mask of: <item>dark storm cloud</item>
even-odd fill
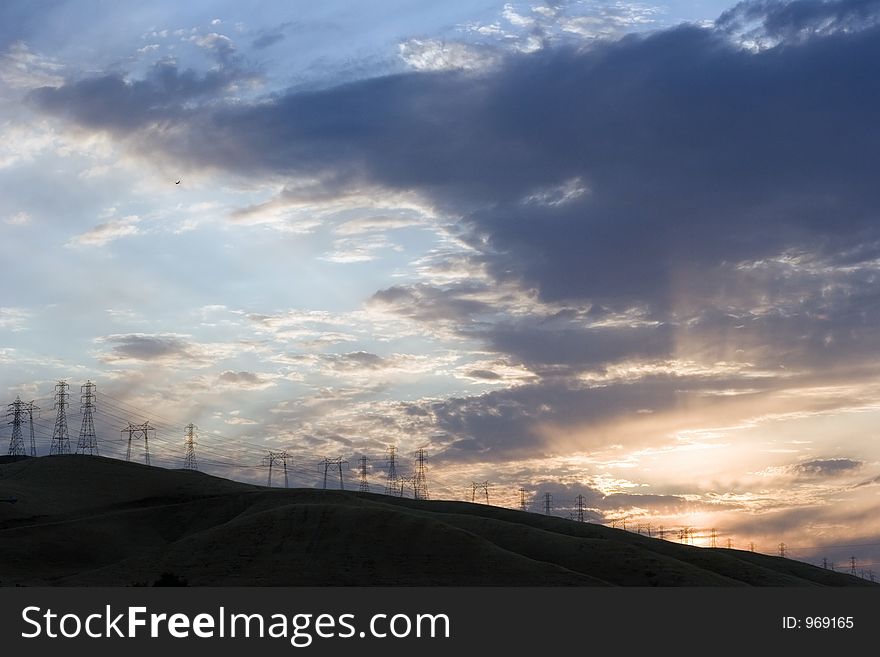
[[[488,334],[490,345],[498,351],[512,355],[528,366],[538,368],[544,365],[566,365],[575,370],[600,369],[606,365],[627,358],[648,358],[667,357],[673,349],[672,333],[668,326],[590,328],[570,329],[548,329],[518,325],[501,325],[492,327]]]
[[[220,94],[235,80],[240,78],[240,73],[227,69],[216,69],[201,75],[190,69],[181,71],[173,60],[164,60],[155,64],[143,80],[128,81],[122,74],[115,73],[86,79],[60,88],[46,87],[35,90],[31,99],[46,112],[65,118],[86,128],[106,130],[122,135],[130,134],[140,129],[161,125],[169,125],[183,118],[190,110],[185,109],[186,103],[199,101]]]
[[[751,27],[756,34],[789,41],[814,35],[858,31],[877,24],[880,13],[880,0],[845,0],[834,2],[823,0],[805,0],[789,3],[776,0],[760,0],[755,2],[742,2],[722,14],[716,22],[717,27],[730,31],[740,31],[757,22],[757,27]]]
[[[587,389],[569,380],[548,381],[490,392],[479,396],[449,399],[432,403],[430,409],[437,427],[451,438],[451,445],[436,459],[454,461],[483,460],[487,454],[504,454],[509,457],[533,455],[547,449],[536,429],[543,423],[558,423],[562,425],[590,424],[597,427],[604,422],[624,416],[633,416],[640,410],[660,411],[674,407],[680,397],[668,377],[657,377],[631,384],[595,387]],[[602,437],[598,434],[581,438],[581,448],[598,447]]]
[[[546,301],[595,308],[592,318],[567,309],[551,324],[537,316],[498,319],[484,283],[398,285],[375,293],[370,303],[430,325],[442,321],[531,367],[599,369],[619,360],[672,358],[680,344],[711,363],[746,357],[757,366],[825,368],[871,361],[880,347],[880,298],[876,260],[879,254],[880,77],[875,70],[880,57],[879,2],[793,2],[740,4],[710,29],[685,26],[580,48],[562,47],[508,57],[489,72],[420,72],[364,80],[320,91],[282,93],[251,104],[217,101],[234,73],[221,71],[202,76],[162,63],[145,79],[129,82],[112,74],[36,91],[31,97],[39,110],[132,141],[136,148],[166,153],[197,166],[226,169],[243,176],[270,177],[289,183],[273,204],[309,202],[365,190],[415,191],[448,216],[459,217],[461,234],[496,281],[515,283]],[[574,379],[547,379],[536,384],[437,404],[427,411],[454,440],[444,459],[477,459],[492,451],[526,455],[542,448],[532,428],[541,420],[573,425],[675,407],[679,389],[736,385],[723,379],[685,384],[677,377],[649,377],[637,383],[586,389]],[[754,27],[781,44],[755,52],[732,37]],[[588,324],[631,308],[643,308],[645,323]],[[303,189],[301,180],[319,181]]]
[[[678,277],[695,277],[724,263],[758,259],[795,247],[834,254],[877,235],[875,212],[880,196],[874,173],[880,163],[880,127],[875,119],[880,103],[880,78],[873,74],[880,48],[877,28],[811,38],[753,54],[732,44],[724,30],[685,26],[583,49],[561,48],[508,58],[499,69],[480,75],[457,72],[424,72],[370,79],[322,91],[283,94],[260,103],[185,111],[179,100],[209,93],[224,81],[165,70],[130,85],[111,75],[36,92],[36,106],[95,128],[134,130],[159,118],[179,124],[189,138],[166,141],[158,134],[152,145],[199,165],[227,167],[245,175],[317,176],[330,194],[366,184],[421,192],[441,207],[462,214],[482,248],[492,251],[495,276],[521,278],[548,300],[640,300],[662,307],[671,303]],[[786,15],[796,27],[815,2],[748,5],[779,31]],[[873,16],[876,3],[822,3],[822,11]],[[565,201],[544,191],[580,179],[586,191]]]

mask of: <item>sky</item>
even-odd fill
[[[411,474],[415,449],[426,449],[430,497],[470,500],[474,482],[489,482],[490,503],[518,507],[522,487],[530,510],[541,512],[548,492],[554,514],[568,518],[582,494],[589,520],[677,539],[690,526],[695,545],[726,544],[790,557],[869,570],[880,565],[880,380],[880,226],[878,220],[880,0],[701,2],[351,2],[19,2],[0,4],[0,253],[7,277],[0,300],[0,391],[38,404],[37,452],[48,452],[56,418],[53,395],[59,379],[71,385],[68,418],[73,450],[81,427],[80,385],[97,384],[96,426],[101,454],[125,457],[127,424],[150,421],[153,463],[180,468],[185,424],[195,423],[201,470],[246,481],[266,482],[266,451],[288,451],[291,485],[322,486],[322,459],[342,457],[347,487],[356,487],[362,455],[372,489],[383,490],[388,446],[398,448],[398,472]]]

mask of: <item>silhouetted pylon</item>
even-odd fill
[[[520,511],[527,511],[528,507],[527,500],[526,496],[528,491],[524,487],[520,487],[518,491],[520,495]]]
[[[39,415],[40,408],[34,404],[34,400],[25,404],[25,410],[28,414],[30,434],[30,456],[36,456],[35,434],[34,421],[34,416],[35,414]]]
[[[194,424],[191,423],[185,426],[185,446],[184,469],[189,470],[198,470],[198,465],[195,450],[196,441],[195,440],[197,429]]]
[[[387,464],[386,479],[385,494],[398,496],[399,492],[398,477],[396,467],[396,447],[390,445],[387,450]]]
[[[428,500],[428,489],[425,463],[426,459],[424,448],[419,448],[415,454],[415,472],[413,476],[413,481],[414,499]]]
[[[359,460],[359,474],[360,478],[359,489],[360,492],[369,492],[368,474],[367,465],[369,460],[367,456],[361,456]]]
[[[489,494],[488,490],[489,486],[488,481],[479,483],[477,482],[472,482],[472,497],[471,502],[475,502],[477,491],[479,490],[483,492],[485,498],[485,502],[488,506],[489,502]]]
[[[269,469],[268,472],[267,486],[272,487],[272,475],[273,467],[276,463],[282,465],[284,474],[285,488],[289,488],[288,470],[287,463],[289,456],[288,452],[284,451],[277,452],[269,451],[264,459],[265,464],[267,464]]]
[[[76,450],[77,454],[99,455],[98,447],[93,417],[93,413],[96,406],[96,395],[95,390],[96,386],[91,381],[87,381],[81,388],[81,404],[82,422]]]
[[[149,420],[141,424],[135,424],[129,423],[128,427],[121,430],[123,434],[128,433],[128,438],[126,456],[126,462],[131,460],[132,439],[142,439],[144,443],[144,459],[146,465],[151,465],[149,446],[149,436],[151,432],[155,435],[155,429],[149,425]]]
[[[323,489],[327,489],[328,471],[334,469],[338,471],[340,490],[344,490],[343,471],[342,465],[349,463],[341,457],[336,457],[334,458],[325,458],[323,462],[324,468],[323,485]]]
[[[585,497],[581,494],[579,494],[576,499],[577,508],[576,515],[576,521],[583,523],[585,520]]]
[[[11,418],[12,433],[7,454],[11,456],[26,456],[25,446],[21,424],[26,411],[26,404],[17,396],[15,401],[8,405],[7,418]]]
[[[57,383],[55,387],[55,400],[56,418],[49,450],[50,455],[55,454],[70,454],[69,432],[66,412],[69,401],[68,384],[62,380]]]
[[[544,495],[544,511],[546,515],[551,515],[552,507],[552,497],[551,493],[547,492]]]

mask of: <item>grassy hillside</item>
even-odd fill
[[[786,559],[730,549],[703,549],[650,538],[616,529],[494,507],[457,502],[413,500],[343,491],[266,489],[193,472],[168,470],[97,457],[60,456],[0,460],[0,499],[16,498],[16,504],[0,503],[0,585],[150,585],[169,572],[193,585],[412,585],[637,586],[831,586],[872,585],[861,579]]]

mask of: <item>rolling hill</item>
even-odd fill
[[[116,586],[149,585],[163,579],[197,585],[297,586],[308,585],[604,586],[872,586],[862,579],[787,559],[731,549],[705,549],[673,543],[607,527],[484,505],[447,501],[422,501],[355,492],[306,489],[267,489],[191,471],[170,470],[99,457],[55,456],[35,458],[0,459],[0,500],[15,499],[15,503],[0,503],[0,585]]]

